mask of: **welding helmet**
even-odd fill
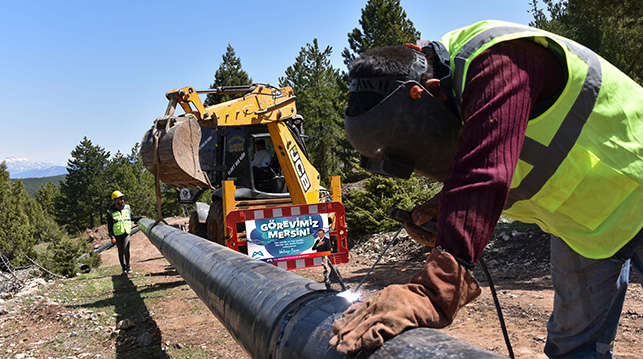
[[[113,200],[117,198],[123,197],[124,196],[123,193],[117,190],[113,192],[111,196],[112,200]]]
[[[354,78],[351,83],[351,92],[369,92],[378,93],[386,97],[382,101],[364,113],[354,115],[347,112],[345,119],[345,129],[348,140],[361,156],[360,166],[371,172],[394,177],[408,179],[413,172],[438,181],[443,181],[449,169],[449,165],[458,147],[457,135],[462,123],[457,116],[430,94],[422,84],[420,78],[427,68],[425,54],[414,49],[416,58],[409,70],[409,75],[405,77],[396,77]],[[449,69],[445,80],[451,78]],[[444,71],[444,62],[440,70]]]

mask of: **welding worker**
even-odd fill
[[[136,223],[141,217],[133,215],[129,205],[124,204],[124,194],[117,190],[112,193],[111,197],[114,202],[107,211],[108,212],[107,221],[107,225],[110,238],[116,245],[118,250],[118,256],[120,264],[122,268],[122,274],[125,275],[132,273],[130,262],[130,237],[132,222]]]
[[[380,347],[385,340],[413,327],[443,328],[451,323],[459,309],[482,292],[470,273],[479,260],[501,213],[523,222],[538,224],[542,230],[551,234],[551,272],[555,292],[554,309],[547,326],[548,335],[544,351],[549,358],[610,358],[627,287],[630,263],[643,283],[643,88],[592,51],[572,41],[541,30],[506,22],[484,21],[447,33],[440,42],[419,42],[419,46],[393,46],[368,50],[350,65],[351,90],[345,121],[347,138],[362,156],[361,166],[374,172],[408,179],[412,171],[444,183],[441,195],[413,209],[412,216],[416,225],[437,219],[436,247],[430,254],[423,270],[404,285],[390,285],[363,303],[354,304],[334,323],[331,344],[342,354]],[[420,234],[409,231],[417,239]]]

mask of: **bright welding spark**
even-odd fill
[[[347,301],[352,303],[357,301],[358,300],[359,300],[360,295],[350,290],[347,290],[338,294],[337,295],[337,296],[345,298]]]

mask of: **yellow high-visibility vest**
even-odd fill
[[[564,62],[566,76],[564,88],[554,104],[537,117],[530,119],[504,213],[522,222],[538,224],[544,231],[560,237],[574,250],[585,257],[597,259],[611,257],[643,228],[643,97],[643,88],[598,55],[578,43],[544,31],[522,25],[497,21],[484,21],[446,34],[441,41],[449,51],[455,101],[460,105],[470,62],[478,55],[495,44],[518,39],[529,40],[548,49]]]
[[[113,219],[113,232],[115,236],[126,234],[130,234],[132,225],[131,217],[131,213],[129,205],[125,205],[120,211],[113,211],[110,209],[106,210]]]

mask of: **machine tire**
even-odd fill
[[[208,239],[207,238],[207,223],[200,223],[198,219],[198,213],[194,210],[189,217],[188,228],[188,232],[197,236]]]
[[[215,199],[211,204],[208,214],[207,221],[207,237],[209,240],[224,246],[226,245],[225,241],[224,232],[225,227],[223,221],[223,204],[221,199]]]

